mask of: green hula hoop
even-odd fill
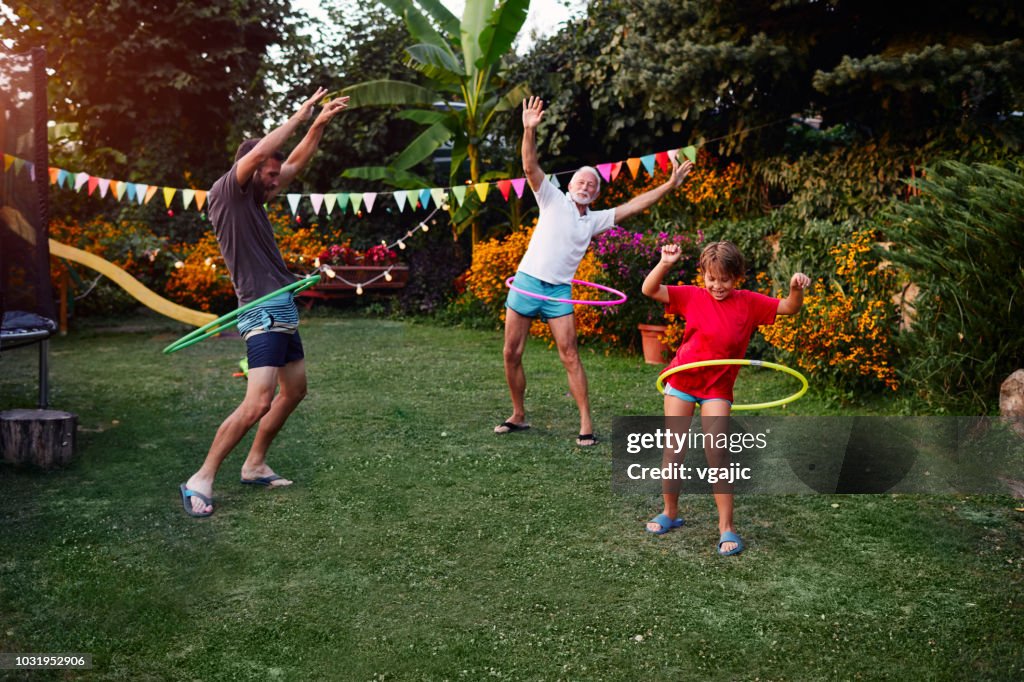
[[[664,394],[664,382],[667,377],[679,372],[700,367],[726,365],[736,365],[760,367],[765,367],[789,374],[799,379],[803,386],[797,392],[791,395],[777,400],[759,403],[733,405],[731,411],[756,410],[785,405],[798,399],[806,393],[809,387],[806,377],[798,371],[780,364],[761,360],[739,359],[723,359],[721,360],[707,360],[688,363],[674,367],[660,374],[656,383],[657,389]]]
[[[288,292],[299,293],[317,284],[321,278],[321,274],[316,274],[297,281],[247,304],[191,332],[163,349],[164,355],[183,349],[231,328],[237,325],[237,319],[239,315],[275,297]]]

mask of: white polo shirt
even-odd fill
[[[593,237],[613,227],[615,209],[592,211],[588,208],[581,216],[575,203],[567,193],[562,193],[545,178],[539,190],[534,192],[539,208],[539,219],[527,250],[519,265],[518,270],[550,284],[570,284]]]

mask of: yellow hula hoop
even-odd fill
[[[306,277],[259,298],[197,329],[174,342],[163,349],[163,354],[169,354],[188,347],[231,328],[237,325],[239,315],[279,295],[289,292],[298,293],[313,286],[321,280],[321,274],[315,274]]]
[[[663,372],[658,377],[656,383],[657,389],[664,394],[664,382],[666,378],[676,373],[690,369],[709,366],[734,365],[764,367],[790,374],[800,380],[802,386],[797,392],[791,395],[777,400],[759,403],[733,405],[731,411],[755,410],[763,409],[785,405],[798,399],[806,393],[809,387],[806,377],[798,371],[780,364],[761,360],[739,359],[722,359],[692,362],[677,366]]]

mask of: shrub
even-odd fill
[[[805,295],[803,309],[798,315],[779,317],[774,325],[760,328],[766,341],[779,351],[784,361],[792,362],[813,376],[814,380],[846,398],[853,398],[857,392],[885,387],[895,391],[899,385],[894,364],[896,359],[895,337],[899,316],[892,297],[898,286],[896,270],[886,265],[881,252],[872,248],[874,237],[872,232],[864,230],[856,233],[850,241],[831,249],[835,264],[835,274],[830,279],[818,278]],[[762,275],[761,283],[771,286]]]
[[[691,279],[697,267],[697,244],[702,237],[699,233],[696,238],[681,234],[670,235],[666,232],[635,232],[616,226],[597,237],[593,242],[592,251],[597,259],[602,282],[627,294],[627,303],[609,308],[604,316],[603,325],[610,341],[618,341],[628,348],[639,348],[640,336],[637,324],[665,324],[664,305],[643,295],[641,289],[643,281],[660,259],[660,247],[671,242],[683,248],[683,256],[672,272],[672,283]]]
[[[922,195],[910,203],[894,205],[887,215],[893,247],[890,256],[907,279],[920,289],[913,303],[913,324],[898,338],[903,355],[901,374],[918,396],[940,411],[986,414],[997,409],[1000,383],[1024,360],[1024,325],[1020,311],[1024,300],[1024,176],[1020,169],[1011,170],[990,165],[946,161],[928,168],[926,178],[911,183]]]

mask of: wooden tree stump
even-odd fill
[[[18,465],[32,465],[48,469],[69,464],[75,453],[77,416],[67,412],[45,409],[17,409],[0,412],[0,461]]]

